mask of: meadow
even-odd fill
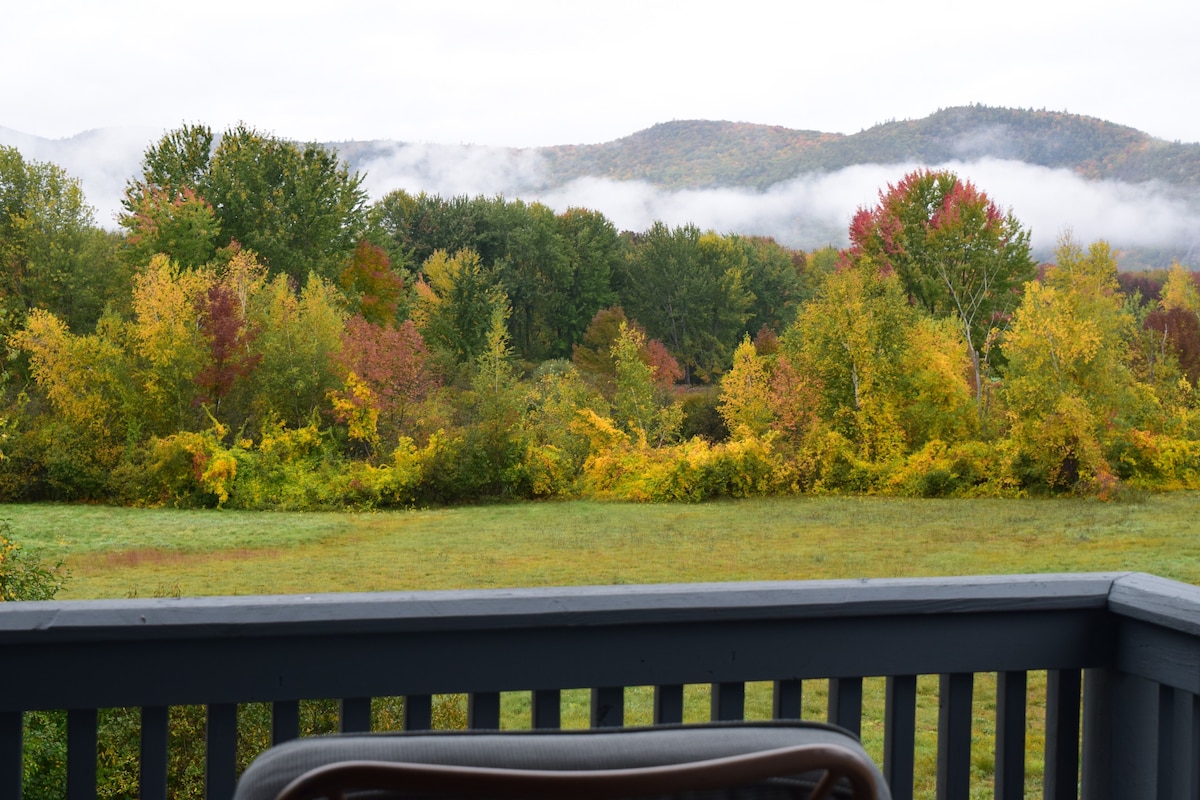
[[[9,505],[0,509],[24,547],[65,562],[72,576],[60,599],[217,594],[299,593],[572,585],[1112,571],[1141,571],[1200,584],[1199,494],[1172,493],[1134,497],[1134,502],[1106,503],[1091,499],[1004,499],[956,500],[837,497],[771,498],[692,505],[554,502],[373,513],[288,513],[114,508],[101,506]],[[919,682],[918,796],[933,796],[937,679],[929,675]],[[994,676],[976,677],[975,795],[986,796],[990,788]],[[1028,777],[1030,796],[1040,796],[1044,674],[1034,673],[1029,686]],[[880,759],[883,679],[867,679],[864,688],[864,743]],[[563,721],[568,727],[588,724],[588,691],[564,691]],[[650,722],[650,689],[627,689],[627,722]],[[528,697],[515,693],[504,697],[504,725],[511,728],[528,724]],[[761,718],[770,715],[770,685],[748,686],[747,716]],[[824,686],[816,680],[805,685],[805,716],[824,719]],[[707,686],[688,687],[686,718],[698,722],[707,714]],[[463,697],[446,697],[438,699],[437,718],[449,726],[463,721]],[[396,705],[377,700],[377,724],[389,725]],[[326,727],[331,711],[313,703],[311,728]]]
[[[160,593],[198,595],[490,588],[500,587],[1109,571],[1141,571],[1200,584],[1200,494],[1181,492],[1136,497],[1136,502],[1106,503],[1091,499],[909,499],[862,497],[766,498],[690,505],[609,503],[586,501],[530,503],[378,513],[300,513],[149,509],[47,504],[5,505],[0,510],[25,548],[65,562],[72,577],[59,599],[115,598]]]

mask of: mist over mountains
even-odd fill
[[[890,122],[850,135],[729,122],[681,121],[663,123],[610,143],[528,149],[383,141],[329,143],[362,177],[372,200],[396,189],[449,196],[485,194],[543,202],[558,211],[577,205],[601,211],[621,229],[644,230],[657,218],[674,226],[691,222],[705,229],[772,236],[786,245],[807,249],[846,243],[847,224],[858,207],[876,202],[879,191],[918,166],[950,168],[983,189],[1002,207],[1009,207],[1030,231],[1036,252],[1045,258],[1065,230],[1084,242],[1104,238],[1121,251],[1123,268],[1169,265],[1172,258],[1200,268],[1200,144],[1169,143],[1124,126],[1067,113],[974,107],[941,110],[923,119]],[[41,139],[0,127],[0,144],[17,147],[26,158],[55,162],[79,179],[101,225],[113,226],[125,182],[137,174],[143,152],[162,132],[143,129],[103,129],[60,140]]]

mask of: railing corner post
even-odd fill
[[[1090,669],[1085,672],[1084,685],[1081,797],[1085,800],[1120,800],[1124,798],[1147,798],[1156,796],[1159,687],[1154,682],[1112,669]]]

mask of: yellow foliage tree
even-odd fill
[[[1086,488],[1108,477],[1111,470],[1103,452],[1121,412],[1132,404],[1133,377],[1127,363],[1127,346],[1134,323],[1117,288],[1115,258],[1106,242],[1093,243],[1086,253],[1069,236],[1059,243],[1056,266],[1048,272],[1044,283],[1030,282],[1015,315],[1005,348],[1009,361],[1004,391],[1012,427],[1011,434],[1019,449],[1042,472],[1051,488]]]
[[[760,437],[767,433],[775,417],[771,405],[771,385],[767,363],[759,355],[749,336],[745,337],[734,353],[732,367],[722,378],[718,409],[735,440],[752,436]]]

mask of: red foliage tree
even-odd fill
[[[1163,336],[1165,343],[1177,357],[1180,367],[1190,382],[1195,386],[1200,378],[1200,317],[1194,312],[1181,308],[1173,308],[1169,310],[1156,310],[1147,315],[1143,324],[1144,330],[1152,330]]]
[[[199,301],[199,323],[208,347],[210,358],[208,365],[198,372],[193,380],[203,393],[199,400],[212,405],[215,414],[220,411],[222,401],[231,391],[236,381],[249,375],[261,361],[261,354],[251,352],[251,345],[257,333],[247,325],[235,292],[222,283],[214,283]]]
[[[583,335],[583,343],[574,345],[572,361],[582,374],[587,376],[601,393],[611,400],[615,393],[616,365],[612,350],[619,337],[620,324],[624,323],[645,336],[645,329],[635,321],[629,320],[621,307],[612,307],[598,311]],[[662,341],[646,337],[646,342],[639,352],[642,362],[655,369],[653,381],[660,389],[670,389],[685,375],[679,363],[670,353]]]
[[[851,246],[846,258],[849,263],[867,263],[884,273],[896,272],[910,301],[935,317],[957,317],[973,364],[976,396],[982,412],[984,376],[988,370],[992,328],[1003,327],[1020,301],[1023,284],[1034,276],[1035,264],[1030,254],[1029,234],[1011,213],[1004,213],[985,193],[948,171],[918,170],[907,175],[895,186],[889,184],[874,208],[859,208],[849,228]]]
[[[342,288],[357,306],[357,312],[368,322],[378,325],[392,325],[396,320],[404,290],[404,282],[401,276],[394,271],[390,258],[383,249],[364,240],[359,242],[349,264],[340,275],[339,282]]]
[[[423,338],[410,319],[395,327],[386,327],[373,324],[359,314],[347,321],[343,338],[343,347],[340,357],[343,368],[354,373],[367,384],[378,400],[381,423],[402,431],[412,423],[411,415],[414,407],[439,385],[439,379],[431,366],[429,350]]]

